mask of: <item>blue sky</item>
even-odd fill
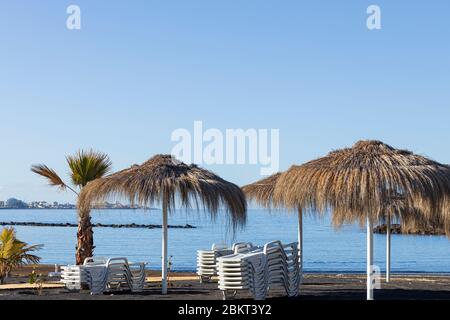
[[[0,201],[13,196],[29,201],[40,200],[74,201],[72,195],[55,191],[30,172],[30,164],[45,163],[63,175],[68,172],[63,157],[81,148],[93,148],[109,154],[117,170],[145,160],[155,153],[169,153],[174,145],[170,140],[171,132],[178,128],[192,129],[194,120],[201,120],[206,128],[280,128],[280,155],[281,169],[324,155],[330,150],[351,145],[359,139],[379,139],[397,147],[407,148],[445,163],[450,163],[450,44],[449,1],[424,1],[330,1],[206,1],[51,1],[0,0],[0,142]],[[206,166],[234,183],[243,184],[260,178],[258,166],[236,166]],[[71,4],[79,5],[82,12],[82,30],[70,32],[66,27],[66,7]],[[380,5],[382,12],[382,30],[370,31],[366,28],[366,8],[372,4]]]

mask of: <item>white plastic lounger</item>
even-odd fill
[[[227,245],[221,244],[220,245],[214,244],[210,250],[197,250],[197,275],[199,276],[200,282],[209,282],[213,276],[217,275],[217,258],[225,256],[235,253],[247,250],[254,246],[250,243],[234,243],[231,249],[226,246]]]
[[[214,244],[210,250],[197,250],[197,274],[199,277],[201,283],[204,282],[210,281],[212,277],[217,274],[216,267],[216,259],[221,256],[228,255],[233,253],[231,249],[230,249],[225,245],[218,245]]]
[[[298,295],[301,276],[297,247],[297,243],[292,243],[284,246],[280,241],[274,241],[266,244],[263,248],[259,247],[250,247],[244,248],[237,246],[235,254],[218,258],[218,264],[219,288],[223,293],[225,300],[229,297],[231,291],[234,297],[238,291],[243,290],[249,291],[255,300],[262,300],[266,298],[268,293],[271,288],[280,288],[284,290],[287,296],[292,297]]]
[[[145,283],[145,263],[129,263],[126,258],[112,258],[108,260],[104,266],[89,266],[85,269],[88,274],[88,281],[92,294],[101,294],[107,291],[128,290],[134,292],[138,292],[142,291]]]
[[[66,287],[70,290],[80,290],[81,284],[86,283],[89,287],[92,294],[96,295],[101,294],[107,291],[124,290],[129,290],[133,292],[138,292],[142,291],[145,283],[145,263],[129,263],[126,258],[112,258],[108,259],[104,258],[94,257],[86,259],[83,266],[71,266],[63,267],[63,275],[61,281],[65,283]]]
[[[271,288],[280,287],[285,290],[287,296],[290,297],[297,296],[301,278],[300,268],[298,256],[297,243],[292,243],[284,246],[280,241],[275,241],[265,245],[264,249],[264,253],[267,257],[268,265],[268,278],[269,286],[268,291]]]
[[[220,257],[218,262],[219,284],[219,289],[223,291],[224,299],[229,298],[229,293],[232,292],[234,296],[238,290],[249,290],[256,300],[261,300],[265,298],[267,293],[267,260],[261,248],[258,248],[253,251],[246,253],[241,253],[221,258]]]
[[[146,278],[145,268],[146,264],[144,263],[129,263],[129,268],[131,276],[131,286],[130,288],[132,292],[141,292],[143,291]]]
[[[61,282],[65,284],[66,288],[70,290],[81,290],[82,284],[87,284],[86,272],[84,270],[84,266],[90,265],[102,265],[106,264],[107,259],[103,257],[93,257],[85,259],[83,266],[72,265],[66,266],[61,266]]]
[[[86,279],[81,269],[81,266],[65,266],[61,267],[61,278],[60,282],[62,282],[68,290],[79,290],[81,289],[81,285],[82,283],[86,283]]]

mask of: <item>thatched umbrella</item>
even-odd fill
[[[390,200],[386,207],[384,214],[384,222],[386,226],[386,275],[385,279],[388,284],[390,282],[391,260],[391,222],[397,220],[401,217],[400,224],[401,222],[402,229],[425,229],[430,226],[421,212],[417,209],[409,208],[405,206],[404,197],[400,196],[396,196]],[[349,212],[341,208],[334,209],[333,222],[334,226],[340,226],[346,222],[343,221],[350,221],[347,216]]]
[[[282,173],[277,173],[273,175],[248,185],[241,187],[248,199],[252,199],[261,205],[269,209],[275,206],[273,202],[274,191],[277,183]],[[393,198],[386,212],[387,238],[386,263],[386,282],[390,282],[390,266],[391,256],[390,252],[391,246],[390,242],[391,238],[390,229],[390,217],[395,211],[400,209],[404,211],[403,197],[397,196],[399,197]],[[298,240],[299,254],[301,270],[303,269],[304,254],[303,253],[303,212],[301,207],[297,209],[298,217]],[[408,219],[402,223],[410,226],[413,223],[417,224],[417,220],[420,216],[408,214]],[[333,221],[335,225],[339,225],[338,217],[345,216],[345,213],[335,215]]]
[[[128,198],[133,204],[137,203],[144,206],[150,206],[156,202],[162,203],[163,223],[162,248],[162,293],[167,294],[167,254],[168,212],[173,212],[176,203],[180,203],[182,207],[189,208],[193,205],[198,208],[201,206],[208,210],[212,218],[216,217],[218,211],[221,207],[228,212],[229,221],[233,228],[244,225],[246,221],[246,202],[245,197],[239,187],[223,179],[211,172],[193,165],[187,165],[168,155],[157,155],[141,165],[136,165],[92,182],[85,187],[80,195],[79,205],[84,208],[90,208],[93,203],[106,200],[108,196],[119,196]]]
[[[253,183],[242,187],[243,192],[244,192],[248,199],[252,199],[261,205],[269,209],[274,207],[273,198],[275,188],[278,181],[282,173],[277,173],[268,177]],[[303,268],[303,225],[302,221],[303,219],[302,208],[298,208],[298,245],[300,265],[301,271]]]
[[[435,225],[442,225],[449,236],[450,234],[450,213],[448,202],[450,191],[450,171],[449,167],[406,150],[398,150],[379,141],[360,141],[350,148],[334,151],[323,157],[300,166],[294,166],[280,176],[273,192],[274,202],[283,204],[290,208],[301,208],[324,213],[329,209],[333,209],[333,221],[339,225],[356,221],[367,224],[367,299],[373,299],[372,281],[373,267],[373,222],[386,220],[386,212],[391,211],[390,220],[393,216],[406,223],[416,223],[415,215],[408,216],[407,212],[420,212],[420,220]],[[397,209],[392,200],[400,194],[403,199]]]
[[[273,195],[276,184],[278,180],[282,173],[280,172],[263,179],[251,184],[241,187],[247,197],[256,201],[265,207],[270,208],[273,204]]]

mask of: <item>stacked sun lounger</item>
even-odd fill
[[[91,292],[91,294],[95,295],[102,294],[105,290],[106,283],[107,269],[105,265],[93,265],[91,266],[87,266],[83,267],[83,269],[86,273],[86,282],[88,285]]]
[[[132,292],[141,292],[143,291],[146,278],[145,267],[145,263],[129,263],[129,268],[131,276],[131,286],[130,288]]]
[[[235,254],[218,259],[219,289],[222,290],[225,299],[227,299],[231,291],[234,296],[238,290],[248,290],[253,296],[257,300],[265,299],[267,292],[268,281],[267,276],[267,261],[266,257],[260,248],[254,252],[242,253]]]
[[[70,290],[80,290],[82,284],[87,284],[87,275],[84,269],[87,265],[92,266],[106,264],[106,258],[100,257],[93,258],[87,258],[82,266],[71,265],[67,266],[61,266],[61,282],[64,283],[66,288]]]
[[[86,283],[86,279],[85,275],[82,270],[82,266],[62,266],[61,269],[61,281],[65,286],[67,289],[72,290],[80,290],[81,288],[81,283]]]
[[[217,258],[219,282],[219,288],[223,293],[225,300],[230,294],[235,295],[238,291],[243,290],[249,291],[255,300],[262,300],[266,298],[268,293],[271,288],[282,288],[289,297],[298,295],[298,291],[301,275],[298,256],[297,243],[285,245],[278,241],[274,241],[265,245],[264,247],[253,247],[232,255],[225,256]]]
[[[200,282],[205,282],[210,281],[213,276],[217,275],[217,259],[220,257],[230,255],[236,252],[244,251],[253,246],[251,243],[234,243],[231,249],[226,246],[222,244],[220,245],[214,244],[210,250],[197,250],[197,274],[200,278]]]
[[[200,282],[208,281],[217,274],[217,267],[216,269],[217,258],[221,256],[229,255],[233,253],[233,251],[225,245],[221,245],[213,244],[211,250],[197,250],[197,274],[200,278]]]
[[[288,244],[284,246],[280,241],[275,241],[264,245],[264,253],[267,258],[267,266],[269,290],[273,288],[283,288],[287,296],[292,297],[298,295],[298,290],[300,285],[301,277],[298,254],[297,243]]]
[[[129,263],[126,258],[111,258],[107,260],[103,258],[88,258],[82,266],[69,266],[65,269],[72,271],[78,271],[80,281],[75,285],[65,279],[70,279],[72,278],[64,276],[63,281],[68,289],[81,289],[81,284],[85,283],[89,286],[91,293],[95,295],[103,293],[107,291],[128,290],[135,292],[142,291],[145,283],[145,264],[143,263],[135,264]]]

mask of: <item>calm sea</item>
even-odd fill
[[[223,218],[219,217],[216,222],[211,222],[205,213],[178,211],[169,217],[169,224],[176,225],[192,224],[197,229],[169,229],[169,253],[172,257],[173,269],[179,271],[194,271],[196,262],[196,250],[210,248],[213,243],[231,243],[235,241],[249,241],[259,245],[274,240],[280,240],[287,243],[297,241],[297,216],[282,211],[249,210],[248,224],[245,229],[236,233],[234,237],[228,232]],[[308,217],[304,218],[304,240],[305,270],[317,272],[365,272],[366,240],[365,230],[356,225],[350,225],[338,230],[332,228],[329,217],[322,219]],[[450,272],[450,240],[442,236],[416,236],[392,235],[392,268],[394,272]],[[99,256],[125,256],[131,260],[148,262],[151,269],[160,269],[161,243],[161,229],[128,229],[94,228],[94,237],[96,246],[95,253]],[[17,226],[18,238],[31,244],[44,244],[44,248],[38,253],[42,258],[42,263],[51,264],[70,264],[74,262],[74,253],[76,241],[76,228],[48,227],[33,227]],[[161,213],[157,210],[148,211],[140,210],[102,210],[92,212],[93,223],[125,224],[129,223],[146,224],[161,224]],[[65,222],[76,223],[77,219],[75,210],[0,210],[0,221]],[[375,263],[383,269],[385,264],[385,235],[375,235]]]

